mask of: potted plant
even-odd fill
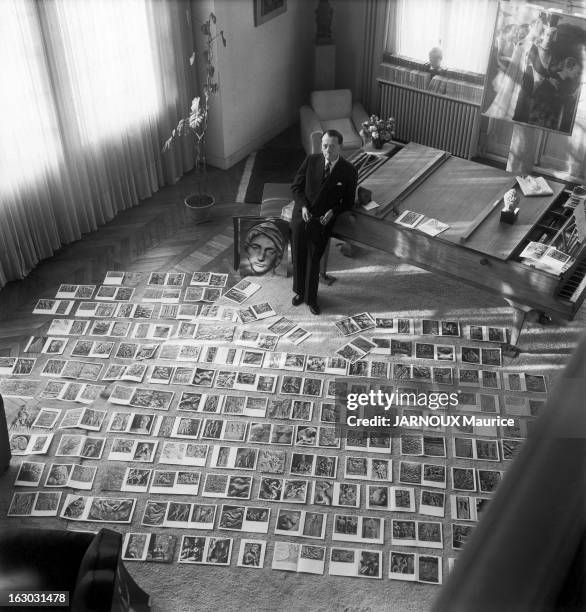
[[[197,191],[186,197],[184,201],[195,221],[200,222],[207,220],[215,200],[214,196],[207,192],[206,137],[210,107],[210,98],[218,93],[219,86],[215,79],[214,50],[216,40],[220,39],[225,48],[226,40],[223,30],[217,30],[217,20],[214,13],[210,13],[208,19],[200,25],[200,30],[204,38],[204,49],[202,53],[202,67],[205,78],[202,85],[202,95],[193,98],[189,114],[180,120],[171,135],[163,145],[163,153],[168,152],[178,138],[188,137],[192,142],[194,149],[195,167]],[[196,56],[195,51],[190,58],[190,64],[194,66]]]
[[[390,142],[394,137],[395,133],[395,119],[391,117],[385,120],[380,119],[377,115],[371,115],[368,121],[363,122],[362,126],[361,135],[365,143],[372,142],[373,148],[377,149],[381,149],[386,142]]]

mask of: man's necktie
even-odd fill
[[[325,182],[328,178],[330,174],[331,170],[331,167],[329,163],[327,162],[326,161],[323,177],[323,182]]]

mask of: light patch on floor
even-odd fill
[[[256,152],[252,152],[248,157],[243,171],[235,201],[244,203],[245,198],[252,175],[252,173],[256,156]]]

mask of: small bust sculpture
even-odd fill
[[[315,12],[316,18],[316,24],[317,28],[316,39],[316,44],[329,44],[333,42],[331,26],[332,24],[333,10],[329,4],[328,0],[320,0],[317,8]]]
[[[503,196],[503,207],[500,214],[500,222],[512,225],[516,221],[518,214],[518,210],[517,206],[519,199],[517,192],[514,188],[510,188]]]
[[[503,209],[505,211],[513,212],[517,206],[519,199],[516,191],[513,187],[504,194],[503,199],[504,204]]]
[[[443,53],[440,47],[433,47],[429,52],[428,57],[429,61],[424,64],[425,67],[429,72],[436,73],[440,72],[444,70],[442,67]]]

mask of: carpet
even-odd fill
[[[142,493],[128,493],[124,496],[137,497],[137,506],[131,525],[106,525],[124,533],[130,531],[182,535],[220,535],[234,538],[231,567],[169,565],[140,562],[126,562],[127,567],[137,582],[151,594],[156,612],[221,609],[234,612],[245,609],[267,612],[275,610],[419,612],[430,608],[439,587],[387,579],[390,549],[454,557],[458,554],[451,545],[453,523],[448,506],[443,520],[444,550],[390,546],[391,518],[426,519],[417,513],[399,514],[365,509],[364,492],[360,510],[315,506],[291,506],[274,502],[259,504],[257,500],[259,474],[255,474],[253,494],[243,505],[268,505],[272,510],[269,534],[150,528],[141,527],[140,521],[146,502],[153,495]],[[376,316],[457,320],[464,324],[511,326],[512,313],[497,297],[470,290],[466,285],[450,282],[407,265],[390,263],[386,254],[359,248],[352,259],[343,257],[334,245],[330,261],[330,272],[339,279],[332,286],[319,288],[323,316],[313,317],[304,306],[296,308],[291,305],[291,279],[277,278],[261,281],[262,287],[246,304],[269,301],[278,314],[289,318],[313,333],[300,347],[282,339],[277,350],[331,356],[348,340],[337,333],[334,323],[344,316],[366,311]],[[294,542],[343,547],[370,548],[383,551],[383,580],[327,576],[317,576],[271,570],[273,542],[290,539],[274,533],[277,512],[282,507],[324,511],[329,515],[325,540],[292,538]],[[522,355],[516,360],[506,359],[500,371],[547,373],[549,385],[566,357],[554,349],[574,344],[584,323],[583,311],[573,325],[566,328],[531,328],[521,336]],[[331,541],[333,513],[355,514],[385,518],[385,546],[369,546]],[[97,523],[75,523],[56,518],[5,519],[20,458],[15,458],[7,474],[0,479],[0,515],[2,524],[10,526],[34,524],[72,529],[95,529]],[[269,541],[264,569],[235,568],[238,545],[241,538]],[[229,247],[220,239],[215,253],[203,248],[199,268],[229,273]],[[449,442],[453,434],[446,431],[448,455],[445,465],[506,470],[507,462],[489,463],[454,458]],[[398,464],[402,459],[399,442],[394,441],[391,457],[394,464],[393,486],[398,484]],[[343,448],[325,453],[339,457],[339,475],[346,457],[353,454]],[[248,325],[249,330],[265,331],[275,318]],[[97,484],[110,461],[88,462],[98,467]],[[100,398],[95,406],[119,411]],[[36,458],[48,463],[53,461],[54,443],[49,456]],[[146,271],[145,264],[138,262],[130,271]],[[408,461],[423,462],[426,458],[409,456]],[[417,334],[402,339],[425,341]],[[213,504],[231,503],[235,500],[212,500]],[[186,271],[181,261],[172,271]],[[319,410],[314,410],[313,423],[318,424]],[[456,346],[465,342],[457,337],[451,341]],[[447,495],[453,494],[448,477]],[[233,305],[223,298],[220,303],[225,306]],[[108,440],[104,457],[111,448]],[[228,287],[237,280],[232,275]],[[308,448],[308,452],[321,452],[315,448]],[[284,447],[290,453],[298,448]],[[393,363],[399,359],[383,357]],[[154,463],[143,467],[162,467]],[[210,468],[201,468],[202,476]],[[170,414],[176,414],[173,404]],[[183,498],[171,496],[178,502]]]
[[[124,493],[138,500],[131,525],[104,525],[121,532],[144,532],[178,536],[178,545],[182,535],[222,536],[234,538],[230,567],[177,564],[178,547],[172,565],[127,561],[126,566],[139,585],[152,595],[155,612],[177,612],[222,608],[228,612],[246,610],[271,611],[418,612],[430,609],[439,587],[388,579],[390,550],[442,555],[445,580],[449,558],[458,556],[452,545],[453,526],[448,499],[454,492],[448,475],[446,516],[442,519],[444,550],[390,545],[392,518],[428,519],[419,513],[399,513],[367,509],[364,491],[359,509],[351,509],[257,501],[261,473],[255,472],[251,498],[242,502],[246,506],[270,506],[271,514],[268,534],[232,532],[214,529],[206,531],[140,526],[143,511],[152,493]],[[312,333],[299,347],[283,339],[276,350],[330,356],[351,338],[342,338],[333,324],[341,318],[366,311],[378,317],[411,318],[419,325],[422,318],[459,321],[462,325],[472,324],[511,327],[512,311],[497,297],[395,261],[383,253],[357,247],[352,258],[343,257],[337,241],[333,240],[328,271],[339,279],[333,285],[320,287],[321,317],[313,317],[304,306],[292,307],[291,278],[261,280],[261,289],[243,305],[268,301],[280,316],[286,316]],[[122,269],[133,272],[163,271],[191,273],[200,269],[229,274],[228,288],[238,281],[232,269],[232,221],[215,221],[217,229],[204,244],[197,238],[209,224],[193,227],[186,223],[176,229],[173,241],[162,238],[157,247],[145,247],[132,263]],[[327,547],[355,547],[382,551],[383,579],[329,577],[327,560],[324,576],[271,570],[275,541],[283,540]],[[585,312],[582,307],[574,321],[566,327],[530,327],[520,336],[521,355],[516,359],[505,359],[498,375],[510,372],[546,373],[550,386],[584,328]],[[245,200],[259,203],[265,182],[290,182],[304,156],[298,137],[298,126],[279,135],[256,154]],[[385,519],[385,545],[369,545],[332,541],[333,514],[335,513],[380,517]],[[34,525],[73,530],[99,529],[100,523],[79,523],[57,518],[6,518],[21,457],[15,457],[7,473],[0,477],[0,529]],[[280,508],[327,512],[327,527],[324,541],[274,534],[277,516]],[[103,475],[110,466],[181,469],[178,465],[159,464],[163,436],[152,464],[106,460],[115,434],[106,433],[104,424],[98,435],[108,438],[102,460],[64,460],[98,467],[93,491],[79,494],[99,495]],[[241,539],[267,540],[264,569],[236,568],[236,561]],[[434,461],[464,467],[506,470],[509,462],[481,462],[453,457],[452,432],[445,433],[448,458]],[[235,505],[234,500],[156,494],[155,499]],[[338,457],[338,480],[342,480],[345,458],[362,453],[342,448],[323,450],[324,455]],[[393,485],[399,485],[399,463],[404,459],[398,439],[392,442]],[[48,455],[30,458],[48,464],[62,460],[54,457],[61,435],[76,432],[58,429]],[[50,319],[30,315],[31,333],[43,334]],[[8,397],[7,406],[10,422],[28,402]],[[137,410],[109,404],[105,397],[96,401],[95,407],[108,409],[107,425],[111,412]],[[440,343],[440,339],[415,334],[406,336],[388,336],[406,341]],[[155,386],[159,389],[171,389],[177,394],[166,416],[176,416],[180,385]],[[277,316],[246,326],[252,331],[265,331]],[[32,404],[68,408],[80,405],[35,399]],[[433,364],[412,358],[378,356],[384,361]],[[206,473],[221,471],[210,467],[209,456],[205,467],[187,468],[202,472],[201,491]],[[33,373],[36,380],[48,356],[41,355]],[[407,460],[414,463],[429,462],[429,458],[410,455]],[[312,424],[319,425],[319,403],[317,399]],[[322,449],[301,447],[305,453],[321,453]],[[300,448],[281,446],[290,456]],[[457,337],[448,343],[459,346],[466,342]],[[282,377],[285,371],[261,370],[265,373],[274,373]],[[149,375],[157,362],[148,361]],[[247,421],[257,421],[261,418],[237,417]],[[222,297],[220,305],[234,306]],[[107,490],[105,496],[122,496]],[[275,425],[283,422],[266,418]],[[378,335],[368,330],[366,337]],[[7,351],[0,345],[0,356]],[[417,492],[425,487],[413,485]],[[153,386],[145,382],[136,386]]]

